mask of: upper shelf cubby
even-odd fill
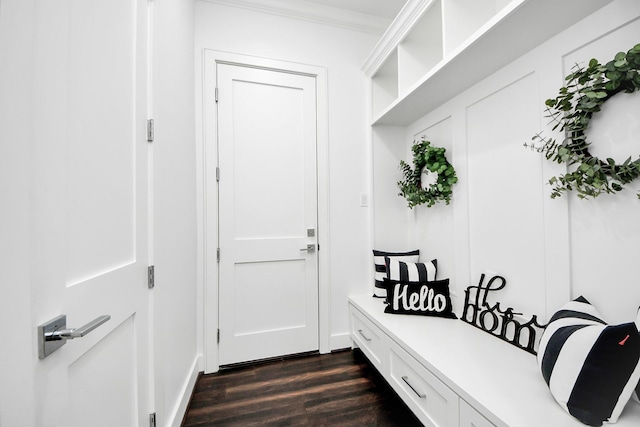
[[[372,79],[372,101],[374,110],[380,111],[396,100],[399,94],[398,60],[397,48],[386,58],[386,60],[378,69]]]
[[[614,0],[408,0],[363,66],[363,71],[372,81],[372,124],[408,125],[530,50]]]
[[[453,52],[475,33],[479,29],[509,4],[512,0],[445,0],[443,6],[443,35],[444,51],[448,54]]]
[[[398,45],[398,83],[399,93],[404,93],[443,58],[443,44],[442,5],[440,0],[435,0],[417,21],[412,29]]]

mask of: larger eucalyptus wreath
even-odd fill
[[[566,77],[567,85],[561,88],[557,97],[546,101],[547,111],[555,124],[553,130],[559,129],[565,132],[565,138],[559,143],[554,139],[537,134],[531,139],[535,141],[532,147],[546,156],[549,160],[574,166],[572,171],[558,177],[553,177],[548,181],[553,187],[551,198],[560,197],[565,192],[575,190],[579,198],[596,197],[604,193],[614,193],[623,189],[623,186],[640,176],[640,158],[634,160],[630,157],[620,165],[609,157],[604,161],[592,155],[589,150],[591,143],[587,141],[586,130],[594,114],[600,111],[603,104],[609,99],[621,92],[632,93],[640,89],[640,43],[626,53],[619,52],[612,61],[602,65],[595,59],[591,60],[586,68],[575,65],[572,73]]]
[[[445,156],[445,148],[431,146],[430,140],[415,141],[412,147],[413,157],[413,168],[401,159],[400,168],[405,178],[397,183],[400,189],[399,196],[403,196],[407,200],[409,208],[426,203],[429,208],[439,201],[445,201],[447,205],[451,202],[452,190],[451,186],[457,182],[457,177],[454,169]],[[422,177],[424,173],[430,173],[437,174],[437,178],[431,183],[423,186]]]

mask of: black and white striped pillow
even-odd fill
[[[375,271],[374,278],[374,290],[373,297],[386,298],[386,288],[383,279],[387,277],[387,273],[385,261],[385,257],[388,257],[408,262],[417,262],[419,259],[419,250],[415,250],[406,252],[390,252],[377,250],[373,250]]]
[[[427,263],[411,262],[407,262],[396,259],[395,258],[385,257],[385,260],[387,272],[387,279],[393,281],[416,282],[428,282],[436,280],[437,270],[437,260],[435,259]]]
[[[598,427],[604,422],[615,423],[630,398],[640,379],[640,334],[637,327],[640,322],[640,311],[636,321],[617,325],[607,325],[595,308],[582,296],[566,305],[553,315],[541,338],[537,359],[543,376],[555,400],[570,414],[585,424]]]

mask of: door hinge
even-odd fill
[[[149,416],[149,426],[152,427],[156,427],[156,413],[151,413]]]
[[[153,142],[154,140],[154,119],[148,119],[147,122],[147,141],[149,142]]]
[[[220,330],[218,327],[217,332],[217,343],[220,343]]]
[[[216,86],[215,91],[215,101],[217,104],[219,99],[218,96],[218,89]]]
[[[216,253],[217,262],[220,262],[220,248],[217,248]]]
[[[152,265],[150,266],[148,266],[148,287],[149,289],[153,289],[155,285],[155,279],[154,266]]]
[[[216,181],[219,182],[220,180],[220,168],[218,167],[216,167]]]

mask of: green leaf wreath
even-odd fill
[[[622,190],[624,186],[640,176],[640,158],[633,160],[630,156],[622,165],[609,158],[604,161],[590,154],[589,149],[591,142],[587,141],[586,131],[594,114],[600,111],[603,104],[609,99],[621,92],[632,93],[640,89],[640,43],[626,53],[621,52],[605,65],[601,65],[596,59],[592,59],[586,68],[576,65],[566,79],[566,86],[561,88],[557,97],[546,101],[547,111],[555,124],[553,128],[565,132],[565,137],[560,143],[552,138],[546,138],[538,134],[531,139],[535,141],[532,145],[525,144],[544,154],[547,159],[572,166],[571,171],[558,177],[553,177],[548,181],[553,187],[551,197],[556,198],[569,191],[575,190],[579,198],[585,199],[598,196],[604,193],[614,193]]]
[[[439,201],[445,201],[447,205],[450,203],[452,194],[452,185],[457,182],[457,178],[454,168],[448,161],[445,156],[445,148],[431,146],[430,141],[423,140],[421,141],[415,141],[412,147],[413,157],[413,168],[404,161],[400,161],[400,168],[405,178],[397,183],[400,189],[399,196],[403,196],[407,200],[409,208],[426,203],[429,208]],[[426,188],[423,188],[422,181],[423,172],[436,173],[438,178]]]

